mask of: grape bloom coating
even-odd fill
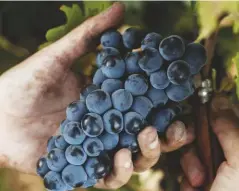
[[[87,188],[95,185],[99,179],[103,178],[111,172],[113,164],[113,154],[122,148],[127,148],[133,153],[141,152],[137,140],[137,136],[146,126],[151,125],[156,128],[159,133],[164,133],[168,127],[176,117],[182,113],[182,108],[179,102],[183,101],[194,93],[193,76],[196,75],[205,64],[206,60],[206,52],[203,46],[197,43],[192,43],[185,45],[184,41],[179,35],[173,35],[163,38],[160,34],[152,33],[147,34],[142,30],[131,27],[122,34],[115,30],[106,31],[101,38],[102,49],[98,54],[96,59],[97,69],[92,79],[92,84],[86,86],[81,92],[79,99],[69,104],[66,110],[66,118],[61,123],[59,129],[60,135],[49,138],[47,146],[47,155],[41,157],[37,163],[37,174],[43,178],[45,187],[48,191],[61,191],[72,190],[78,187]]]

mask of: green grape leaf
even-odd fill
[[[85,17],[87,18],[91,16],[97,15],[99,13],[103,11],[109,7],[111,6],[112,2],[110,1],[84,1],[84,3]]]
[[[232,15],[234,16],[234,20],[233,31],[235,34],[239,34],[239,13],[236,15]]]
[[[56,27],[47,31],[46,36],[47,41],[51,41],[53,42],[57,40],[62,37],[69,32],[83,21],[85,18],[83,15],[82,11],[78,5],[77,4],[73,4],[72,7],[67,7],[69,6],[64,5],[60,7],[60,10],[64,12],[66,16],[67,20],[66,24],[61,26]]]
[[[198,14],[198,20],[200,27],[200,32],[199,36],[197,40],[199,41],[207,37],[217,28],[218,24],[218,20],[223,14],[228,13],[234,13],[238,12],[239,6],[239,2],[237,1],[197,1],[196,8],[196,10]]]

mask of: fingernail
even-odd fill
[[[169,143],[170,141],[175,142],[180,142],[184,140],[186,140],[186,129],[184,123],[180,121],[177,121],[173,123],[170,127],[167,132],[167,136]]]
[[[157,134],[155,130],[154,129],[150,130],[147,134],[144,134],[144,139],[146,139],[146,142],[149,144],[151,144],[155,139],[158,135]]]
[[[149,148],[152,150],[156,148],[157,148],[159,142],[158,137],[155,137],[155,139],[153,142],[152,141],[150,145],[149,143]]]
[[[132,163],[133,162],[127,162],[124,164],[124,168],[129,169],[131,167]]]

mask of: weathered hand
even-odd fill
[[[43,49],[8,71],[0,77],[0,103],[1,107],[0,114],[0,136],[1,134],[0,145],[1,160],[4,165],[13,167],[25,172],[29,172],[34,173],[37,159],[45,152],[47,139],[51,136],[56,133],[59,123],[65,116],[65,108],[71,102],[79,98],[80,93],[80,88],[84,85],[84,81],[73,73],[70,68],[74,60],[94,48],[94,39],[104,31],[119,24],[123,17],[124,8],[121,4],[117,3],[108,10],[88,20],[61,39],[49,46]]]
[[[43,49],[8,71],[0,77],[0,103],[1,107],[0,114],[0,161],[2,166],[14,168],[27,173],[35,173],[36,163],[39,157],[45,153],[47,140],[56,133],[60,123],[65,117],[65,109],[69,103],[79,98],[81,88],[84,84],[84,79],[76,76],[70,69],[73,61],[95,47],[94,39],[107,29],[118,25],[123,18],[124,6],[119,3],[115,3],[110,9],[88,20],[61,39],[49,46]],[[96,186],[102,188],[118,188],[125,184],[130,178],[134,170],[140,172],[150,168],[158,161],[161,153],[175,150],[184,145],[193,141],[194,136],[191,128],[186,128],[184,124],[180,122],[176,122],[169,127],[167,134],[167,142],[160,142],[156,131],[153,127],[148,127],[139,134],[138,139],[142,154],[139,155],[134,163],[132,163],[131,154],[128,149],[123,149],[117,152],[114,158],[114,165],[113,172],[104,179],[99,182]]]
[[[212,102],[212,110],[214,118],[212,121],[212,125],[214,133],[216,134],[224,152],[225,158],[226,160],[221,164],[219,168],[215,179],[211,187],[210,191],[226,191],[237,190],[239,186],[239,181],[238,183],[239,175],[239,155],[237,151],[239,150],[239,135],[238,118],[233,111],[233,108],[227,98],[220,97],[216,97]],[[185,173],[185,177],[181,186],[181,191],[197,191],[196,187],[201,186],[205,177],[205,170],[203,166],[198,158],[196,154],[193,150],[190,150],[184,154],[181,160],[182,167]]]

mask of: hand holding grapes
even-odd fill
[[[35,173],[36,163],[39,158],[45,153],[46,144],[48,139],[55,134],[61,120],[65,118],[65,109],[69,103],[79,98],[81,88],[84,84],[84,78],[78,78],[70,69],[72,62],[77,58],[83,55],[90,50],[95,38],[104,31],[109,28],[116,26],[122,20],[124,7],[120,4],[116,3],[107,11],[95,17],[88,20],[70,33],[55,43],[44,49],[38,52],[15,67],[3,74],[0,79],[0,87],[2,91],[0,95],[0,102],[1,106],[0,117],[0,133],[1,137],[0,142],[1,146],[0,151],[0,158],[1,166],[15,168],[21,171],[29,173]],[[194,135],[191,127],[186,128],[184,124],[180,122],[176,122],[171,125],[167,131],[167,142],[160,142],[158,138],[157,131],[151,127],[146,128],[139,134],[138,139],[141,153],[133,164],[131,158],[131,154],[128,149],[123,149],[117,152],[114,158],[114,163],[113,172],[104,179],[99,182],[96,186],[102,188],[117,188],[127,183],[132,174],[133,170],[140,172],[150,168],[158,161],[161,152],[169,152],[193,141]]]

